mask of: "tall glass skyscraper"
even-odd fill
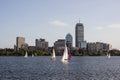
[[[80,44],[83,40],[84,42],[84,28],[83,24],[79,22],[79,23],[76,24],[75,31],[75,43],[76,47],[80,48]]]
[[[73,41],[72,36],[69,32],[66,36],[66,43],[69,48],[71,48],[73,44]]]

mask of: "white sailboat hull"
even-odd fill
[[[68,62],[68,60],[61,60],[62,63],[67,64]]]

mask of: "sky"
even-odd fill
[[[85,40],[88,42],[102,42],[111,44],[114,49],[120,49],[120,36],[119,38],[120,32],[120,0],[0,0],[0,48],[13,48],[16,43],[16,37],[19,36],[25,37],[26,41],[30,46],[34,46],[35,44],[35,39],[45,38],[44,39],[49,42],[49,46],[53,46],[54,42],[58,40],[59,39],[65,39],[65,37],[69,32],[73,37],[73,44],[75,44],[75,25],[80,21],[84,26],[84,32]]]

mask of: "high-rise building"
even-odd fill
[[[66,41],[67,47],[72,48],[73,43],[73,39],[71,34],[69,32],[66,36]]]
[[[21,49],[23,44],[25,44],[25,38],[23,37],[17,37],[16,40],[16,44],[17,50]]]
[[[48,49],[48,42],[46,40],[41,38],[42,39],[36,39],[35,43],[37,48]]]
[[[84,28],[83,24],[79,22],[79,23],[76,24],[75,31],[75,43],[76,47],[80,48],[79,43],[80,45],[81,41],[84,41]]]

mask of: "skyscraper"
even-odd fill
[[[69,48],[71,48],[73,44],[73,41],[72,36],[69,32],[66,36],[66,43]]]
[[[75,43],[76,47],[80,48],[80,44],[83,40],[84,42],[84,28],[83,24],[79,22],[79,23],[76,24],[75,31]]]
[[[23,37],[18,37],[17,36],[16,41],[17,50],[21,49],[22,45],[25,44],[25,38]]]

